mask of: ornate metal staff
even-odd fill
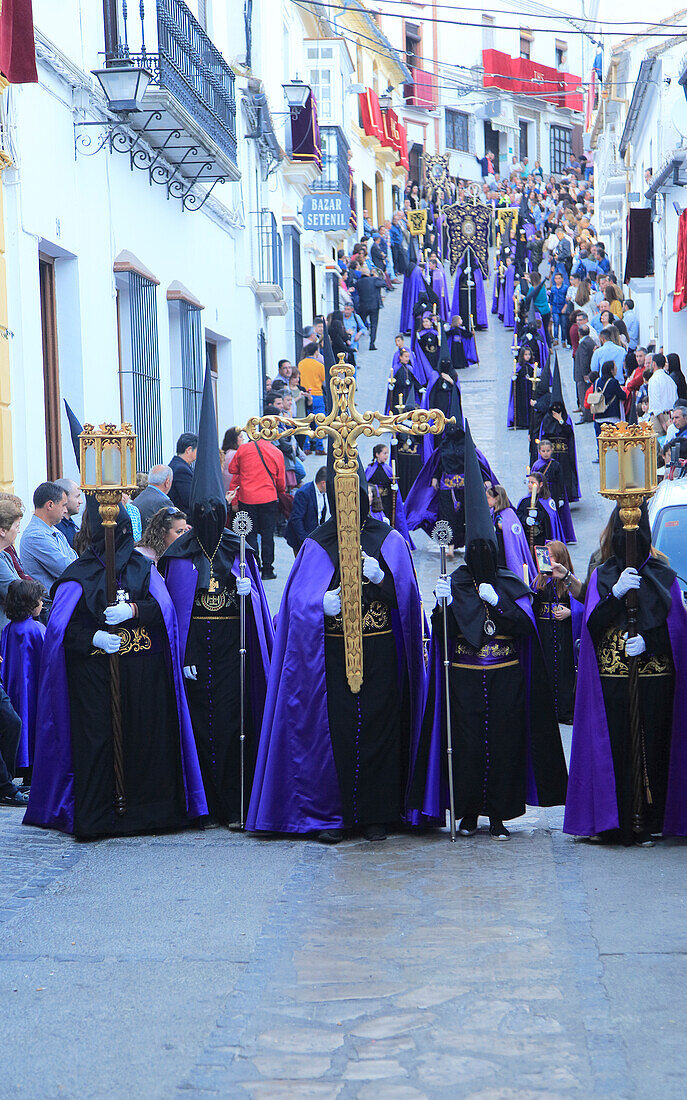
[[[240,623],[240,778],[240,824],[243,829],[245,822],[245,681],[246,659],[246,634],[245,597],[242,593],[239,597]],[[240,538],[240,578],[245,580],[246,572],[246,537],[251,531],[253,526],[252,521],[248,513],[244,511],[238,511],[232,523],[232,531]]]
[[[471,250],[468,247],[466,255],[466,286],[468,298],[468,307],[470,334],[474,333],[474,324],[472,310],[472,288],[476,285],[472,280]]]
[[[447,423],[455,423],[454,418],[449,419],[438,409],[406,411],[402,416],[387,415],[377,412],[360,413],[355,404],[355,368],[344,362],[344,353],[339,353],[339,363],[330,368],[330,388],[332,395],[332,409],[328,414],[320,413],[301,419],[279,416],[252,417],[244,429],[250,439],[272,441],[295,434],[322,439],[329,437],[334,459],[334,485],[341,580],[341,607],[347,680],[351,691],[356,694],[360,691],[363,678],[362,642],[361,570],[360,522],[357,439],[361,435],[372,437],[391,432],[420,435],[441,433]]]
[[[454,843],[456,839],[456,829],[453,766],[452,726],[449,671],[450,663],[448,640],[447,615],[447,604],[446,597],[442,598],[443,652],[447,747],[449,802],[450,840]],[[448,580],[446,552],[447,546],[451,544],[453,536],[450,524],[445,520],[439,520],[432,529],[432,539],[440,547],[441,561],[441,580]]]

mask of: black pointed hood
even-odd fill
[[[564,418],[568,417],[563,394],[558,358],[556,353],[554,353],[554,366],[552,383],[551,388],[551,408],[563,413]]]
[[[201,546],[210,557],[215,552],[225,526],[227,511],[225,493],[220,464],[218,434],[210,369],[206,367],[199,426],[197,454],[190,494],[190,514],[188,519]]]
[[[451,367],[452,365],[452,359],[445,326],[442,323],[440,333],[441,338],[438,361],[439,367],[444,363]]]
[[[495,551],[497,547],[496,535],[485,491],[484,481],[468,422],[465,421],[465,455],[464,478],[466,536],[466,557],[471,545],[482,541],[492,544]]]
[[[534,299],[531,299],[529,303],[527,315],[527,323],[534,326],[534,331],[538,332],[538,321],[534,303]]]
[[[332,409],[332,398],[330,386],[330,371],[332,367],[336,365],[336,361],[327,327],[324,325],[323,334],[323,342],[322,349],[325,372],[325,382],[323,388],[323,394],[325,410],[326,415],[330,413]]]
[[[359,456],[358,459],[359,506],[360,510],[360,537],[362,548],[366,554],[378,558],[381,551],[381,547],[390,530],[388,525],[371,517],[370,510],[368,482]],[[333,449],[330,442],[327,455],[327,494],[331,516],[324,524],[316,528],[308,537],[323,547],[335,567],[334,581],[339,577],[339,552],[334,485],[335,475]]]
[[[83,427],[65,399],[64,404],[69,425],[72,443],[76,460],[77,468],[80,469],[80,436],[83,431]]]

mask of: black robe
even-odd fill
[[[409,727],[402,717],[407,711],[399,697],[397,671],[398,654],[391,619],[391,611],[397,606],[393,577],[380,552],[376,555],[386,574],[379,586],[363,580],[362,592],[364,680],[360,692],[353,695],[346,679],[342,617],[325,617],[325,664],[330,734],[341,795],[345,828],[358,828],[373,824],[398,824],[401,816],[408,754]],[[330,588],[336,588],[341,580],[337,567]]]
[[[538,441],[542,437],[541,428],[542,422],[550,407],[551,403],[551,394],[547,391],[543,394],[537,394],[536,389],[531,400],[535,400],[535,404],[530,406],[529,449],[529,462],[530,466],[534,465],[538,457]]]
[[[515,509],[530,547],[537,546],[543,546],[553,538],[551,518],[548,512],[539,499],[536,503],[536,516],[534,524],[528,523],[531,501],[531,497],[527,496],[522,498]]]
[[[589,616],[587,624],[594,643],[599,671],[614,767],[620,827],[619,838],[625,846],[633,844],[632,816],[633,804],[628,682],[628,663],[622,638],[627,628],[625,601],[617,599],[602,582],[602,565],[597,572],[597,582],[602,598]],[[670,754],[675,678],[672,650],[664,616],[656,601],[657,614],[652,614],[649,621],[652,625],[639,623],[639,630],[646,644],[646,652],[639,657],[639,702],[645,759],[653,804],[645,806],[646,827],[652,832],[661,832],[665,807]],[[615,833],[608,836],[610,840],[619,839]]]
[[[542,419],[539,432],[540,438],[545,438],[551,441],[555,459],[560,466],[562,473],[568,500],[573,502],[579,500],[580,492],[576,461],[576,454],[573,428],[564,417],[562,424],[558,422],[551,413],[547,412]]]
[[[104,629],[102,620],[95,617],[82,595],[65,631],[64,641],[70,710],[75,803],[74,832],[80,836],[120,835],[175,828],[187,823],[176,698],[167,665],[165,629],[159,605],[145,590],[132,584],[132,571],[125,570],[120,579],[138,606],[138,618],[126,621],[116,629],[123,636],[119,658],[126,813],[120,816],[114,812],[113,757],[110,692],[110,658],[93,645],[94,632]]]
[[[550,686],[553,694],[554,704],[558,721],[565,724],[571,724],[573,719],[575,684],[575,660],[572,616],[560,621],[556,620],[553,614],[553,607],[558,604],[570,608],[570,598],[568,594],[561,596],[557,595],[555,579],[546,581],[546,586],[534,591],[533,608]]]

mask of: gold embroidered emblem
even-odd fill
[[[115,632],[121,637],[121,643],[118,655],[123,656],[129,653],[140,653],[152,650],[152,641],[150,636],[144,627],[130,629],[122,628]],[[96,655],[102,655],[106,652],[98,647],[91,651],[91,656]]]
[[[625,642],[621,632],[617,627],[611,627],[604,634],[597,652],[597,659],[600,676],[616,676],[627,677],[629,673],[628,659],[625,650]],[[644,654],[639,657],[639,676],[663,676],[672,674],[672,660],[667,656],[648,655]]]

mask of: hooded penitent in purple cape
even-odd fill
[[[504,307],[502,320],[505,328],[513,330],[515,323],[514,288],[515,284],[515,267],[511,264],[506,267],[506,271],[504,279]]]
[[[375,460],[364,469],[367,482],[378,486],[384,512],[391,523],[392,517],[392,495],[394,491],[392,487],[392,468],[389,462],[381,464]],[[398,487],[395,491],[396,500],[394,528],[405,540],[411,550],[415,549],[408,527],[403,498]]]
[[[415,741],[421,714],[424,673],[421,604],[410,553],[401,535],[375,520],[366,519],[361,535],[364,550],[378,559],[386,571],[381,593],[375,596],[376,586],[363,584],[363,683],[360,694],[352,695],[345,679],[340,620],[324,619],[323,596],[338,583],[338,567],[331,558],[332,519],[320,528],[317,536],[329,541],[326,547],[310,536],[304,543],[287,582],[277,620],[277,630],[247,827],[251,830],[302,833],[367,825],[376,822],[392,823],[403,811],[398,783],[405,783],[409,760],[402,755],[401,724]],[[391,632],[383,625],[390,616]]]
[[[439,336],[434,328],[426,329],[422,328],[411,338],[411,345],[415,357],[414,374],[420,387],[425,387],[433,375],[435,368],[423,345],[433,336],[438,348]]]
[[[30,617],[23,621],[9,622],[3,630],[0,642],[0,671],[3,685],[15,710],[21,719],[22,725],[15,766],[19,769],[27,769],[32,765],[34,756],[35,730],[40,665],[46,628],[40,622]]]
[[[189,520],[193,528],[174,541],[159,563],[177,613],[184,667],[195,667],[196,677],[187,675],[185,684],[211,818],[230,825],[243,822],[241,812],[247,805],[264,702],[273,634],[271,619],[255,558],[250,548],[246,547],[246,577],[250,579],[251,591],[245,598],[247,646],[243,800],[241,786],[240,669],[240,598],[237,592],[237,579],[240,575],[240,543],[237,536],[225,529],[226,507],[217,446],[217,434],[211,376],[207,370],[198,435],[198,448],[191,491]]]
[[[420,296],[426,288],[422,265],[416,264],[404,278],[401,312],[399,331],[404,333],[413,331],[413,309]]]
[[[450,319],[450,305],[447,278],[443,267],[439,266],[432,270],[430,267],[431,277],[431,286],[439,300],[438,314],[443,322],[447,324]]]
[[[108,658],[93,647],[92,634],[102,628],[88,608],[92,592],[93,562],[80,559],[67,570],[73,578],[58,583],[45,637],[40,680],[33,773],[25,824],[42,826],[82,836],[120,834],[174,827],[207,814],[207,805],[183,686],[177,621],[169,595],[152,562],[136,552],[133,572],[124,568],[122,580],[139,606],[139,626],[134,619],[117,631],[126,639],[120,659],[125,788],[128,808],[122,816],[115,814],[109,688]],[[134,651],[132,635],[137,629],[140,651]],[[83,573],[85,589],[76,578]]]
[[[484,282],[484,278],[480,265],[471,257],[473,287],[470,296],[472,311],[472,316],[475,327],[479,329],[488,329],[488,315]],[[456,269],[451,311],[451,316],[460,315],[465,325],[469,325],[469,317],[462,314],[461,307],[461,277],[466,269],[466,258],[464,257],[459,263]],[[466,292],[463,288],[462,301],[466,302]]]
[[[409,817],[412,822],[443,823],[449,803],[448,788],[446,721],[442,632],[445,613],[448,629],[455,808],[466,829],[476,829],[478,814],[488,815],[494,827],[525,812],[525,804],[558,805],[565,800],[566,768],[548,684],[540,682],[543,663],[526,586],[518,576],[498,567],[496,537],[474,445],[466,426],[465,455],[466,563],[451,574],[451,602],[445,611],[438,607],[433,612],[429,673],[421,735],[413,750],[413,768],[409,790]],[[488,606],[477,591],[482,583],[490,585],[498,596],[496,606]]]
[[[549,498],[538,497],[536,502],[538,510],[543,509],[543,516],[540,511],[534,525],[535,531],[535,545],[543,545],[547,541],[554,540],[566,542],[562,525],[554,502]],[[519,501],[516,510],[526,534],[531,526],[526,522],[530,508],[531,496],[525,496]],[[542,525],[544,530],[539,530]]]
[[[627,845],[633,842],[632,820],[633,810],[629,721],[628,662],[622,635],[627,629],[625,601],[612,595],[612,587],[625,565],[622,549],[593,573],[588,586],[581,637],[570,766],[570,780],[563,831],[584,837],[609,832]],[[647,832],[687,836],[687,716],[680,687],[687,681],[687,618],[676,576],[663,562],[649,555],[650,533],[645,506],[637,537],[640,578],[638,632],[644,639],[647,649],[639,657],[638,691],[644,754],[652,802],[643,801]],[[616,510],[613,544],[615,549],[623,536]]]

